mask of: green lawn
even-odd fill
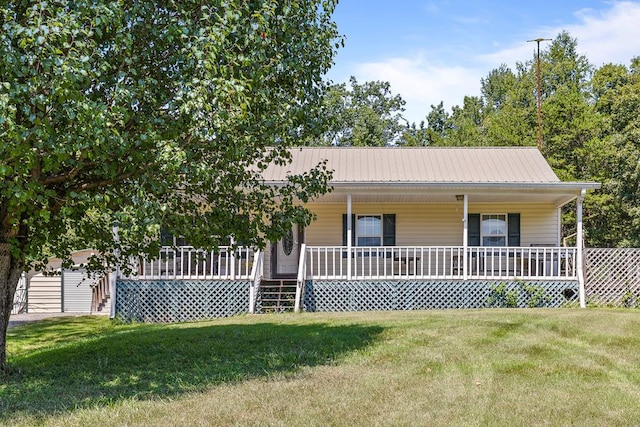
[[[204,322],[167,325],[124,324],[99,317],[61,318],[9,329],[9,359],[13,373],[0,384],[0,424],[32,425],[304,425],[640,425],[640,311],[593,309],[487,309],[479,310],[321,314],[243,316]]]

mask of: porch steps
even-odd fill
[[[261,307],[260,311],[264,313],[273,312],[290,312],[294,311],[296,290],[297,283],[295,279],[279,279],[277,280],[263,280],[260,285],[259,291],[259,295],[261,302]]]
[[[99,281],[98,280],[92,288],[92,301],[91,312],[94,314],[110,314],[111,301],[109,277],[108,275],[104,275]]]
[[[112,298],[108,297],[103,300],[103,301],[98,307],[98,313],[103,314],[110,314],[111,304],[111,299]]]

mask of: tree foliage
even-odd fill
[[[30,2],[15,0],[0,5],[0,272],[0,368],[6,369],[5,348],[6,328],[19,274],[28,265],[44,263],[49,255],[68,257],[72,249],[90,247],[98,249],[92,267],[112,266],[121,257],[154,253],[161,224],[205,248],[227,243],[230,235],[247,244],[259,245],[282,234],[292,221],[307,223],[312,215],[298,203],[327,190],[328,175],[322,164],[302,176],[291,176],[286,186],[275,188],[264,185],[259,175],[269,162],[287,162],[286,147],[314,132],[317,107],[324,91],[323,74],[329,69],[339,38],[330,17],[336,2],[329,0],[251,1],[247,0],[142,2],[97,0]],[[113,239],[112,225],[120,225],[119,239]]]
[[[322,138],[308,141],[309,146],[317,144],[339,146],[384,146],[397,142],[406,125],[406,121],[402,116],[405,102],[400,95],[392,95],[389,82],[373,81],[360,84],[355,77],[351,77],[348,86],[344,83],[330,85],[322,102],[321,115],[324,121],[324,134]]]

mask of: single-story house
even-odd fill
[[[563,182],[558,178],[540,152],[534,147],[423,148],[365,148],[308,147],[291,149],[292,162],[284,166],[271,165],[262,175],[269,185],[281,185],[289,174],[303,173],[324,160],[333,172],[332,191],[306,204],[318,217],[306,228],[294,224],[289,234],[262,252],[244,247],[235,251],[223,248],[215,254],[188,247],[164,248],[156,261],[141,263],[138,276],[118,279],[113,314],[140,320],[177,320],[260,311],[271,301],[278,301],[272,308],[281,309],[288,300],[296,310],[323,311],[481,307],[507,289],[518,294],[519,305],[531,305],[531,294],[538,293],[535,304],[558,305],[574,299],[585,305],[582,271],[582,205],[586,192],[600,187],[597,182]],[[562,246],[561,207],[576,200],[576,246]]]

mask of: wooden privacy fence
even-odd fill
[[[585,248],[584,255],[585,289],[587,301],[594,304],[624,307],[640,307],[640,248]]]

